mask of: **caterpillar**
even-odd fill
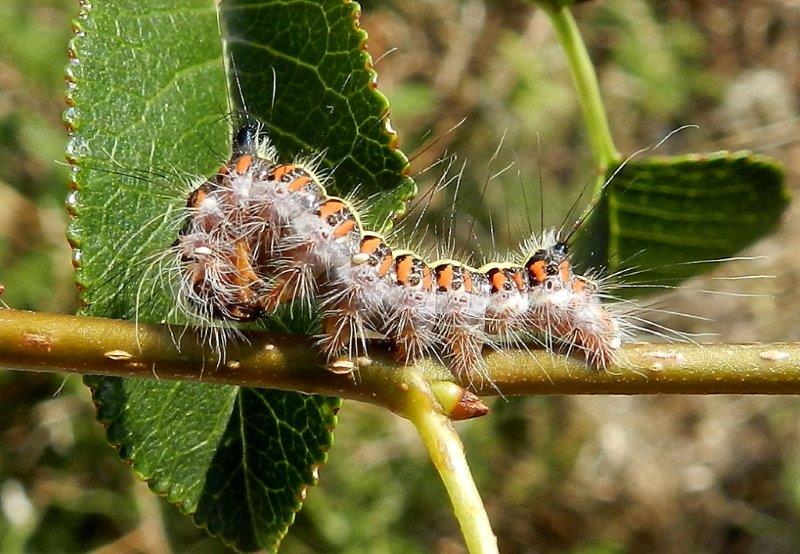
[[[487,377],[481,351],[486,347],[498,348],[511,342],[537,340],[552,348],[554,342],[563,343],[583,356],[590,368],[604,369],[613,363],[625,334],[619,319],[602,304],[596,283],[573,271],[568,244],[554,231],[529,238],[507,261],[486,263],[477,268],[453,259],[428,260],[411,250],[395,248],[380,232],[365,229],[353,201],[329,195],[324,185],[326,177],[312,160],[282,163],[257,124],[246,123],[234,133],[231,158],[210,178],[195,188],[188,197],[185,220],[172,249],[180,268],[179,301],[205,320],[253,321],[284,306],[318,304],[321,312],[321,333],[316,343],[327,362],[341,361],[338,367],[354,368],[353,361],[367,354],[366,334],[375,333],[390,341],[397,360],[409,365],[427,354],[443,357],[454,374],[472,379]]]

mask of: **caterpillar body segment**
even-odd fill
[[[432,264],[436,289],[436,333],[452,371],[457,375],[465,375],[470,376],[483,373],[482,349],[489,339],[485,329],[487,311],[490,295],[490,285],[486,276],[475,269],[464,265],[454,260],[440,260]]]
[[[514,337],[525,330],[525,317],[529,307],[528,288],[525,276],[525,270],[522,266],[510,263],[492,263],[484,264],[478,271],[485,276],[489,284],[489,299],[485,316],[485,329],[487,334],[497,336],[500,344],[507,344],[517,342]]]
[[[351,358],[366,354],[366,345],[365,336],[367,331],[376,332],[383,317],[385,300],[390,287],[388,275],[393,259],[391,249],[382,237],[376,234],[367,232],[361,235],[357,252],[344,263],[333,266],[326,277],[320,299],[322,310],[322,334],[318,342],[324,355],[328,360],[344,355]]]
[[[590,366],[597,368],[604,369],[614,362],[615,352],[622,346],[623,334],[619,321],[601,303],[598,296],[597,285],[581,276],[576,276],[572,284],[574,299],[571,311],[573,316],[572,324],[573,328],[572,333],[573,342],[583,351]]]
[[[276,269],[274,291],[269,297],[267,309],[274,310],[281,304],[296,299],[310,307],[318,289],[330,294],[332,280],[336,280],[332,272],[333,268],[348,265],[360,241],[361,225],[355,212],[346,201],[333,197],[318,198],[312,209],[302,211],[284,225],[281,237],[274,249],[275,260],[273,265]],[[298,189],[289,194],[300,194]]]
[[[419,256],[408,250],[395,251],[389,273],[390,289],[387,296],[387,312],[380,331],[395,345],[395,359],[408,365],[423,357],[432,353],[436,342],[437,303],[431,267]]]

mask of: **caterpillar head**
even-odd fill
[[[246,117],[247,121],[234,130],[233,136],[231,142],[231,160],[235,160],[240,157],[245,156],[251,156],[275,163],[277,159],[277,154],[275,149],[270,143],[264,132],[264,125],[253,121],[250,117]]]
[[[245,155],[253,155],[257,153],[258,147],[260,130],[257,124],[247,123],[238,129],[234,134],[232,142],[232,158]]]
[[[602,304],[598,285],[587,277],[575,274],[569,259],[570,253],[567,244],[561,241],[555,241],[551,245],[538,247],[527,259],[524,265],[528,279],[530,310],[528,314],[531,328],[583,352],[591,367],[604,368],[613,362],[615,351],[621,346],[622,336],[617,318]]]

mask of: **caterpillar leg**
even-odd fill
[[[322,336],[318,339],[317,344],[322,353],[329,362],[340,355],[352,360],[366,353],[366,343],[364,335],[363,307],[357,290],[349,290],[342,294],[334,294],[323,300],[324,314],[322,320]]]
[[[395,360],[406,365],[411,365],[430,352],[435,341],[435,336],[432,330],[432,322],[433,312],[430,313],[431,318],[426,320],[419,317],[420,313],[412,308],[405,307],[394,311],[391,318],[390,326],[386,333],[395,346],[394,355]]]
[[[579,349],[584,356],[589,367],[598,370],[604,370],[615,362],[617,348],[608,340],[579,330],[574,333],[571,341],[570,348],[573,345]]]
[[[230,318],[241,321],[249,321],[257,318],[264,312],[260,302],[260,296],[266,291],[266,285],[253,269],[251,261],[251,251],[248,242],[243,239],[237,239],[234,243],[233,250],[230,261],[230,266],[233,270],[226,273],[225,278],[233,294],[233,298],[226,314]]]
[[[477,322],[471,324],[463,321],[455,321],[445,325],[441,336],[445,349],[445,354],[453,374],[459,377],[466,377],[471,383],[475,376],[485,376],[485,363],[482,356],[482,351],[486,341],[486,337],[483,331],[481,323]]]
[[[570,312],[572,317],[571,325],[575,344],[584,352],[587,362],[591,368],[603,370],[614,363],[622,341],[622,335],[617,319],[606,309],[602,305],[594,294],[595,288],[593,284],[587,282],[573,285],[576,295]]]
[[[239,321],[248,321],[259,317],[262,312],[258,298],[265,290],[265,284],[254,271],[249,261],[249,248],[245,240],[220,240],[206,233],[182,234],[176,243],[175,248],[180,260],[184,283],[181,293],[190,306],[195,307],[196,314]]]
[[[271,282],[266,293],[260,297],[259,302],[265,313],[272,313],[282,306],[291,304],[298,300],[302,305],[310,307],[312,303],[316,286],[315,273],[312,267],[306,264],[299,265],[280,271]]]

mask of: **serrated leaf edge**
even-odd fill
[[[87,287],[83,277],[81,261],[80,235],[77,222],[79,215],[79,210],[77,202],[71,200],[80,190],[79,175],[81,171],[77,145],[80,140],[79,128],[81,122],[74,98],[74,94],[79,85],[76,70],[80,64],[79,51],[80,39],[86,35],[86,26],[90,21],[91,4],[86,0],[79,0],[80,8],[78,16],[71,23],[74,36],[69,40],[67,52],[69,60],[64,71],[64,78],[66,83],[65,96],[66,107],[62,114],[62,120],[66,128],[69,137],[65,153],[65,157],[71,169],[68,195],[65,201],[65,207],[70,219],[67,230],[66,237],[71,249],[71,258],[75,273],[75,281],[81,308],[85,307]]]
[[[96,412],[96,420],[103,426],[107,443],[116,450],[119,459],[128,465],[136,479],[147,484],[148,488],[155,494],[163,498],[178,509],[183,515],[188,516],[196,527],[206,532],[208,536],[215,538],[233,550],[240,551],[236,545],[229,541],[220,533],[211,532],[207,525],[198,523],[194,516],[196,512],[187,508],[184,502],[173,497],[171,488],[158,488],[156,481],[139,470],[134,459],[123,456],[121,450],[122,444],[111,440],[108,433],[115,424],[115,420],[101,419],[100,415],[103,404],[96,395],[97,387],[90,382],[93,377],[88,375],[83,378],[83,384],[90,389]],[[323,417],[328,447],[322,449],[322,461],[309,465],[313,477],[311,482],[303,483],[300,487],[296,498],[299,502],[291,507],[291,516],[281,533],[276,533],[277,539],[269,548],[273,551],[277,550],[295,521],[297,513],[302,509],[302,504],[309,489],[317,485],[319,481],[318,471],[327,463],[328,454],[334,442],[334,436],[333,432],[338,422],[338,412],[342,404],[342,400],[334,397],[319,397],[325,399]],[[242,387],[236,387],[237,395]]]
[[[384,120],[383,132],[388,139],[388,149],[404,162],[401,181],[392,192],[396,194],[399,190],[401,195],[397,199],[398,206],[391,211],[392,219],[397,219],[406,213],[407,203],[414,199],[418,192],[417,184],[410,176],[411,163],[399,145],[400,140],[398,134],[391,124],[390,117],[390,103],[388,99],[380,90],[378,86],[378,75],[368,48],[368,33],[360,25],[361,5],[355,0],[342,0],[345,5],[352,5],[351,14],[355,31],[360,39],[360,47],[365,68],[369,76],[371,92],[384,107],[380,117]]]

